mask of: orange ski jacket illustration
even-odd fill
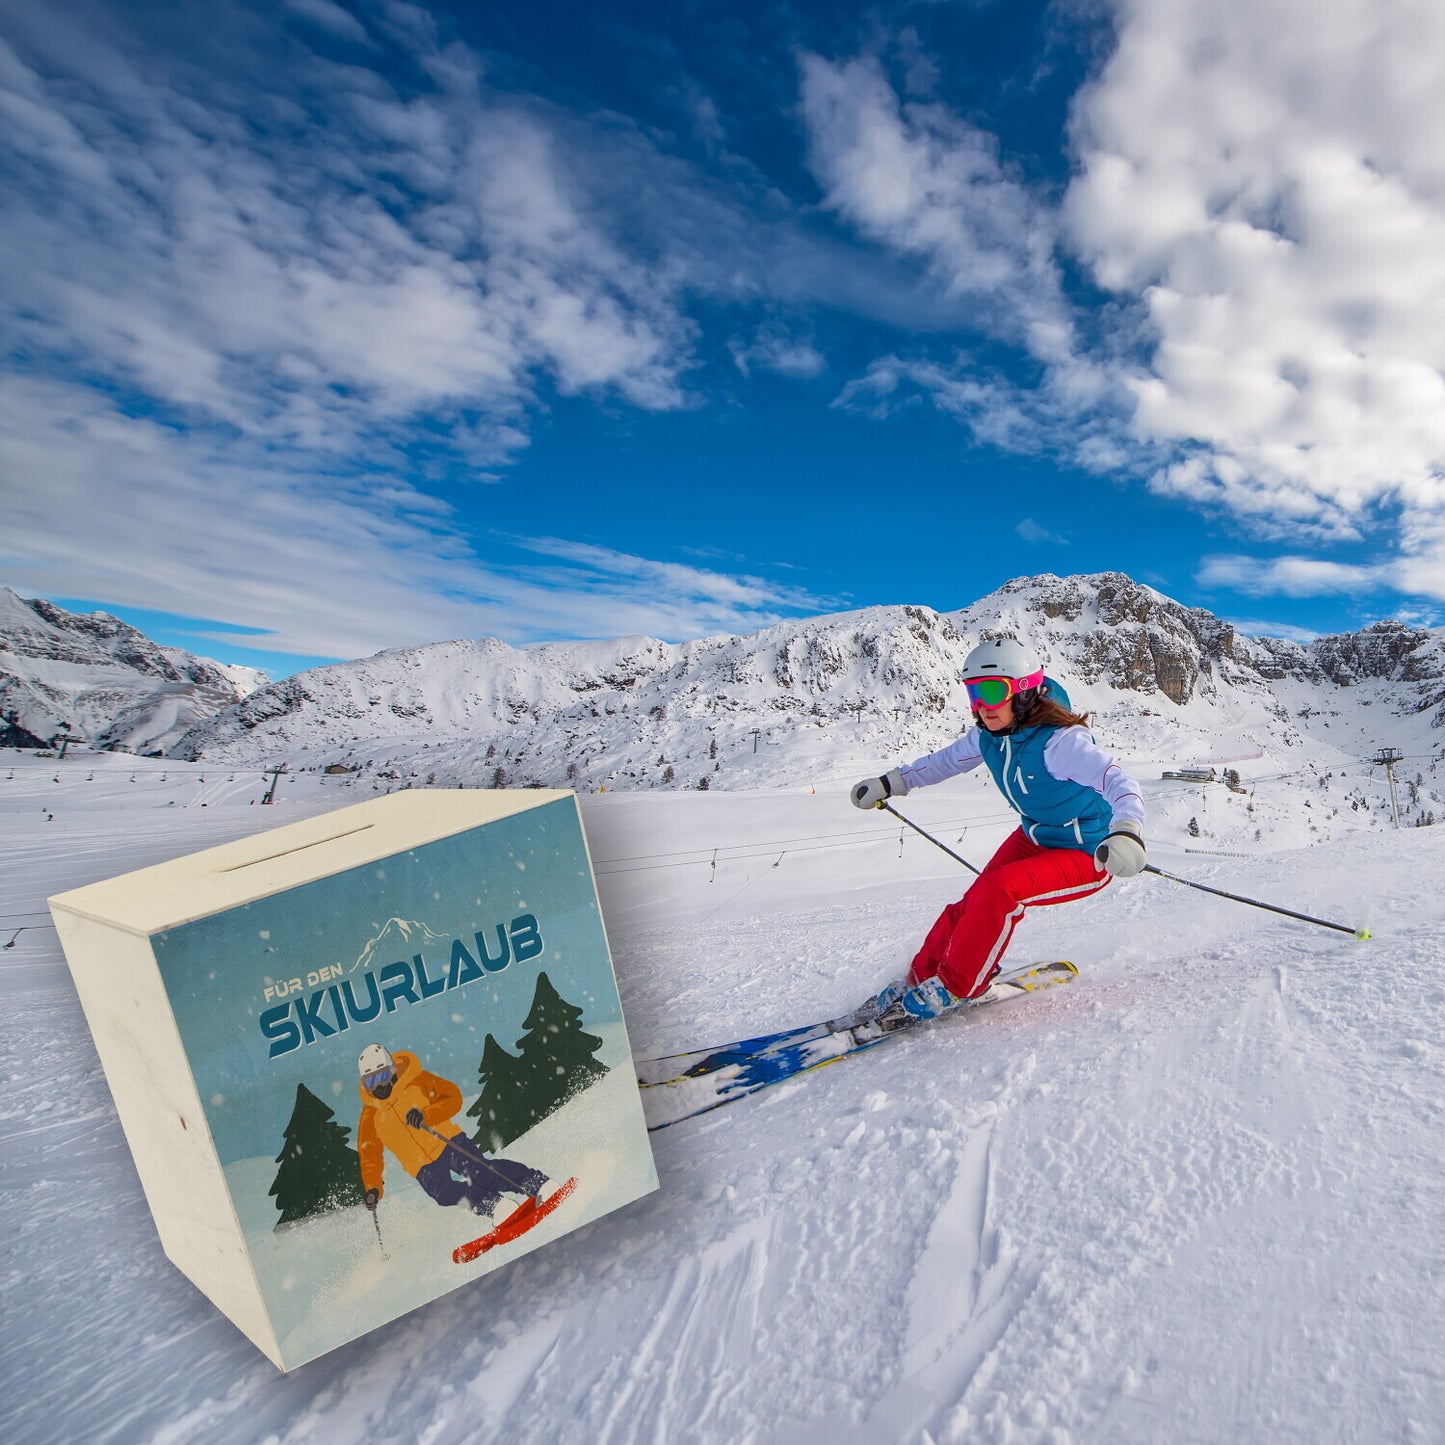
[[[378,1099],[362,1084],[358,1086],[362,1106],[356,1141],[363,1189],[382,1191],[385,1151],[389,1149],[411,1177],[445,1152],[449,1141],[464,1132],[451,1119],[462,1107],[461,1091],[455,1083],[424,1070],[416,1055],[400,1049],[393,1056],[397,1079],[387,1099]],[[414,1108],[421,1110],[426,1128],[411,1128],[405,1123],[407,1113]]]

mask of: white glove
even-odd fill
[[[891,796],[905,796],[909,790],[900,770],[895,769],[881,777],[860,781],[851,789],[850,798],[856,808],[865,809],[878,807]]]
[[[1123,820],[1113,824],[1112,832],[1096,847],[1094,855],[1096,863],[1114,877],[1125,878],[1137,875],[1146,866],[1146,852],[1140,825],[1132,820]]]

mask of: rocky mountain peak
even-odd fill
[[[38,746],[63,730],[73,730],[100,746],[122,745],[137,751],[163,751],[190,727],[235,702],[265,677],[240,669],[229,670],[181,649],[161,646],[134,627],[103,611],[77,615],[45,599],[27,599],[0,587],[0,717],[6,720],[4,737],[13,746]]]
[[[1051,574],[1015,579],[961,614],[967,631],[973,623],[982,638],[1011,634],[1046,650],[1045,664],[1066,668],[1077,681],[1146,695],[1158,693],[1182,707],[1202,689],[1209,694],[1223,678],[1231,682],[1261,681],[1251,653],[1241,647],[1233,628],[1203,609],[1188,608],[1117,571],[1063,578]],[[1048,638],[1058,636],[1062,655],[1055,659],[1047,655]]]
[[[644,637],[512,647],[493,637],[440,642],[306,671],[238,698],[215,693],[165,745],[176,756],[244,764],[291,758],[358,768],[369,758],[384,770],[399,750],[445,750],[469,761],[423,768],[416,776],[491,786],[710,786],[721,757],[744,753],[774,778],[785,751],[835,745],[882,760],[928,752],[960,734],[970,722],[962,680],[964,657],[981,640],[1006,635],[1029,642],[1081,710],[1143,720],[1138,736],[1169,738],[1221,729],[1287,729],[1293,716],[1341,717],[1329,699],[1336,689],[1377,678],[1393,713],[1402,716],[1434,708],[1445,718],[1445,636],[1391,622],[1311,644],[1245,637],[1208,611],[1183,605],[1120,572],[1020,577],[960,611],[942,613],[917,604],[881,606],[781,623],[753,634],[670,643]],[[24,604],[25,628],[54,627],[57,651],[87,646],[144,652],[124,623],[98,616],[77,625]],[[144,674],[152,708],[195,684]],[[96,727],[93,737],[117,737],[114,723]],[[1306,713],[1299,710],[1297,684],[1308,688]]]
[[[1397,621],[1377,622],[1358,632],[1319,639],[1311,648],[1314,659],[1325,676],[1339,686],[1351,686],[1366,678],[1383,678],[1408,682],[1432,681],[1445,676],[1445,650],[1431,632],[1410,627]]]

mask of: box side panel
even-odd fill
[[[381,857],[362,866],[298,885],[154,936],[152,950],[285,1366],[321,1354],[656,1188],[656,1176],[576,805],[566,793],[515,814],[426,843],[390,830]],[[544,1183],[556,1187],[577,1180],[565,1203],[524,1237],[465,1262],[456,1256]],[[364,1207],[364,1189],[380,1189],[374,1214]]]
[[[618,998],[620,1012],[620,991],[617,986],[616,971],[611,952],[610,938],[607,933],[605,917],[602,912],[595,871],[578,800],[574,792],[566,802],[558,802],[559,808],[570,805],[586,862],[588,880],[597,914],[602,943],[614,991]],[[622,1036],[626,1042],[628,1054],[633,1055],[624,1013],[620,1025]],[[638,1099],[638,1117],[642,1117],[640,1093]]]
[[[287,887],[294,887],[363,865],[403,846],[416,846],[573,796],[564,790],[407,790],[271,830],[56,896],[55,902],[77,913],[147,935],[234,908]]]
[[[170,1260],[279,1367],[283,1363],[168,999],[148,940],[53,906],[52,915],[163,1247]]]

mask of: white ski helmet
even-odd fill
[[[1038,686],[1042,681],[1044,667],[1036,652],[1012,638],[1001,638],[979,644],[966,657],[962,673],[964,679],[993,676],[1014,679],[1027,686]]]
[[[370,1043],[362,1050],[359,1057],[359,1071],[362,1078],[387,1070],[395,1071],[394,1061],[388,1050],[378,1043]]]

